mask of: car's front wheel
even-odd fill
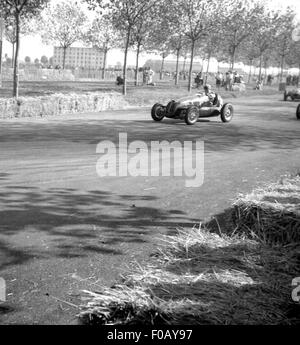
[[[299,119],[300,121],[300,103],[297,107],[296,114],[297,119]]]
[[[227,104],[224,104],[221,110],[221,118],[222,122],[226,123],[231,121],[233,116],[233,106],[229,103],[225,103]]]
[[[284,100],[284,101],[288,101],[287,100],[288,95],[286,91],[284,93],[284,98],[283,96]]]
[[[197,107],[195,106],[190,106],[187,110],[185,116],[185,121],[187,125],[194,125],[197,121],[199,117],[199,111]]]
[[[154,104],[151,110],[151,116],[154,121],[160,121],[164,118],[165,114],[165,111],[164,106],[158,103],[157,103],[155,104]]]

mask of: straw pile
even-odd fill
[[[245,233],[252,238],[256,238],[266,243],[274,245],[281,245],[300,242],[300,175],[293,178],[289,177],[284,178],[278,183],[274,183],[263,189],[256,190],[252,193],[245,196],[241,196],[234,204],[233,220],[236,227],[235,231]]]
[[[270,246],[267,241],[263,241],[248,231],[237,232],[237,229],[229,235],[221,231],[217,234],[209,231],[200,226],[187,232],[179,230],[177,236],[165,236],[158,239],[159,248],[144,267],[136,264],[128,268],[128,274],[119,284],[109,288],[100,286],[97,292],[85,290],[85,300],[79,316],[82,323],[101,324],[179,325],[216,324],[230,325],[235,324],[300,324],[300,306],[291,299],[291,280],[300,275],[300,250],[299,241],[294,239],[287,245]],[[299,177],[287,179],[278,186],[273,185],[268,188],[265,195],[274,195],[275,191],[282,193],[296,194],[294,187],[299,181]],[[296,208],[288,203],[287,209],[291,212]],[[264,224],[264,231],[269,234],[266,221]],[[282,209],[282,214],[284,217],[287,211]],[[238,220],[242,225],[242,216]],[[245,200],[250,201],[250,195]]]
[[[0,118],[5,119],[5,118],[22,117],[37,117],[57,115],[86,112],[97,112],[112,109],[123,109],[127,104],[122,95],[115,92],[109,93],[97,93],[75,94],[56,94],[48,96],[36,97],[20,97],[17,99],[0,99]]]

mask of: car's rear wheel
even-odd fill
[[[185,116],[185,121],[187,125],[194,125],[197,121],[199,117],[199,111],[197,107],[195,106],[190,106],[187,110]]]
[[[299,119],[300,121],[300,103],[297,107],[296,114],[297,119]]]
[[[225,103],[227,104],[224,104],[221,110],[221,118],[222,122],[226,123],[231,121],[233,116],[233,106],[229,103]]]
[[[154,121],[160,121],[164,118],[165,114],[165,111],[164,106],[158,103],[157,103],[155,104],[154,104],[151,110],[151,116]]]

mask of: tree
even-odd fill
[[[163,78],[164,65],[166,57],[171,54],[172,49],[170,43],[171,31],[171,27],[168,20],[156,20],[153,26],[151,35],[149,36],[149,40],[147,46],[147,50],[152,53],[155,53],[156,55],[160,55],[162,59],[159,70],[160,80],[164,79]],[[160,10],[164,13],[165,11]]]
[[[287,8],[287,10],[280,16],[278,25],[278,29],[275,37],[276,43],[274,47],[274,52],[279,56],[280,60],[280,81],[282,81],[283,75],[283,71],[285,63],[286,56],[289,56],[289,51],[292,45],[292,32],[295,27],[294,23],[295,19],[295,12],[291,8]]]
[[[162,50],[161,53],[162,58],[161,77],[164,63],[164,58],[171,53],[175,53],[176,57],[175,85],[179,84],[178,83],[179,77],[179,59],[181,55],[185,55],[185,53],[181,54],[183,49],[188,46],[187,38],[184,34],[185,25],[181,7],[179,6],[174,7],[174,0],[166,0],[164,4],[162,4],[162,12],[165,14],[158,23],[156,31],[154,34],[154,43]],[[168,10],[163,10],[163,7]]]
[[[48,66],[46,65],[50,62],[49,61],[48,59],[47,56],[43,55],[42,57],[41,55],[41,60],[40,60],[43,66]]]
[[[266,74],[267,65],[270,58],[270,53],[271,49],[273,49],[276,44],[276,39],[275,41],[276,33],[280,26],[279,16],[278,12],[269,11],[265,13],[263,17],[262,16],[263,22],[260,26],[255,32],[253,36],[258,51],[259,59],[259,79],[261,79],[262,69],[262,65],[264,62],[265,74]]]
[[[104,77],[106,66],[107,54],[109,50],[117,46],[121,40],[116,31],[113,27],[111,23],[110,18],[106,15],[103,16],[99,13],[97,18],[94,19],[91,26],[87,31],[84,36],[84,40],[89,43],[100,52],[103,52],[104,56],[103,60],[102,73],[102,80]]]
[[[298,67],[299,71],[298,73],[297,86],[299,86],[300,74],[300,41],[292,41],[289,48],[288,53],[286,56],[286,60],[287,64],[291,67]],[[300,30],[300,26],[298,23],[298,27],[297,30]]]
[[[250,83],[252,74],[252,70],[254,62],[259,57],[259,53],[257,48],[255,44],[251,41],[249,45],[249,42],[243,42],[241,45],[241,52],[242,50],[241,58],[243,62],[250,65],[250,70],[248,76],[248,83]]]
[[[13,68],[13,63],[15,54],[16,32],[15,17],[11,15],[8,15],[5,19],[5,37],[8,42],[12,44],[12,65],[11,65]],[[24,36],[28,35],[32,33],[37,30],[36,23],[36,18],[31,18],[33,17],[29,16],[26,19],[26,14],[27,13],[23,14],[20,23],[20,36]]]
[[[12,65],[12,59],[10,57],[6,56],[5,63],[6,67],[11,67]]]
[[[203,52],[204,52],[206,56],[207,62],[206,74],[204,83],[208,82],[207,81],[210,63],[212,57],[216,57],[219,62],[220,56],[219,52],[222,51],[223,42],[223,38],[222,31],[220,28],[220,23],[216,23],[216,24],[209,33],[205,41],[203,48]]]
[[[245,40],[249,38],[262,23],[260,19],[264,12],[264,5],[259,2],[251,0],[230,0],[228,6],[225,8],[220,17],[223,29],[223,43],[226,48],[225,51],[229,57],[231,64],[231,69],[234,69],[234,67],[236,56],[241,45]]]
[[[81,40],[84,34],[85,26],[87,22],[87,18],[83,10],[79,7],[77,3],[69,2],[61,2],[52,7],[48,7],[42,15],[42,26],[44,29],[41,35],[43,41],[47,44],[58,44],[63,50],[63,64],[62,68],[65,68],[66,51],[71,45],[77,41]]]
[[[148,12],[154,6],[161,0],[109,0],[107,4],[100,0],[86,0],[90,5],[93,9],[97,7],[101,9],[105,8],[108,10],[109,16],[114,26],[121,34],[125,36],[124,60],[123,67],[123,94],[126,95],[127,87],[127,58],[129,46],[131,41],[133,28],[137,21]]]
[[[18,97],[19,93],[19,78],[18,80],[19,72],[19,60],[20,38],[20,28],[23,20],[27,20],[36,16],[37,16],[44,7],[47,4],[48,0],[2,0],[0,4],[0,11],[4,12],[5,18],[12,16],[14,17],[16,31],[15,32],[16,36],[16,40],[15,45],[16,45],[14,61],[13,86],[13,97]]]
[[[135,48],[136,52],[136,57],[135,80],[135,86],[139,85],[138,84],[139,57],[142,50],[147,50],[151,49],[151,37],[155,36],[153,30],[157,21],[157,18],[159,18],[159,8],[155,6],[148,11],[150,12],[146,12],[138,19],[133,27],[132,32],[131,45]]]
[[[180,0],[178,1],[174,0],[174,7],[182,12],[182,18],[184,25],[184,34],[189,40],[191,49],[190,60],[188,90],[191,91],[192,85],[192,79],[193,63],[196,45],[200,40],[207,36],[207,35],[213,27],[219,15],[221,7],[225,4],[226,6],[226,1],[222,2],[215,0]]]

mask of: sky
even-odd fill
[[[22,37],[21,41],[20,52],[20,59],[24,59],[26,56],[30,56],[32,61],[36,58],[40,59],[43,54],[50,58],[53,54],[53,46],[48,46],[42,43],[41,39],[38,35],[32,36]],[[259,0],[261,1],[269,3],[272,8],[284,8],[288,6],[294,7],[298,15],[298,19],[300,23],[300,0]],[[108,54],[108,65],[114,65],[119,62],[123,62],[124,55],[122,51],[116,50],[111,50]],[[10,57],[12,53],[12,47],[10,43],[4,40],[3,45],[3,57],[6,53]],[[147,59],[155,57],[154,55],[145,54],[141,54],[140,59],[140,65],[143,65]],[[135,65],[135,52],[129,52],[128,59],[128,65]],[[51,0],[51,3],[55,4],[61,0]],[[77,0],[69,0],[74,2]]]

